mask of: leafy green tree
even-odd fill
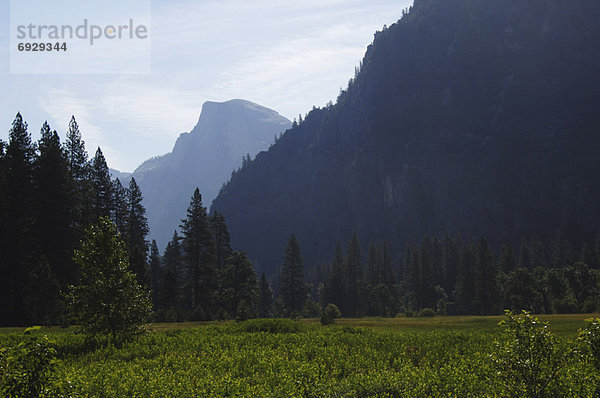
[[[141,191],[134,178],[132,176],[127,193],[127,208],[128,212],[127,221],[127,233],[125,236],[130,266],[138,278],[138,282],[144,286],[148,286],[149,277],[147,260],[148,244],[146,238],[149,232],[148,223],[146,217],[146,211],[142,203],[143,198]]]
[[[215,270],[215,244],[206,209],[202,204],[202,198],[198,188],[196,188],[189,205],[186,219],[182,220],[181,226],[183,235],[182,244],[184,253],[183,258],[188,270],[188,274],[191,278],[189,286],[191,291],[191,303],[187,303],[198,313],[201,318],[208,319],[214,310],[214,303],[217,290],[217,276]]]
[[[285,311],[287,315],[295,313],[300,313],[306,299],[307,293],[307,287],[304,281],[304,267],[298,243],[294,234],[292,234],[289,239],[286,249],[282,267],[280,287],[280,296],[285,306]]]
[[[525,310],[539,312],[543,309],[543,298],[537,287],[537,281],[535,280],[531,271],[521,267],[511,270],[503,279],[502,288],[504,296],[504,304],[508,309],[515,310]]]
[[[74,317],[81,325],[86,332],[91,334],[108,333],[114,338],[137,331],[150,317],[152,306],[148,292],[138,283],[135,276],[129,267],[125,244],[117,233],[115,225],[106,217],[101,217],[98,223],[88,228],[81,243],[81,248],[75,251],[75,260],[79,268],[79,279],[78,284],[72,287],[70,293],[71,310]]]
[[[263,272],[260,279],[259,283],[258,304],[258,317],[263,318],[269,318],[273,316],[273,292],[267,280],[264,272]]]

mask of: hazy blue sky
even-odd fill
[[[10,125],[17,111],[21,111],[35,140],[44,119],[63,136],[72,113],[77,117],[89,153],[93,154],[97,146],[101,146],[111,167],[130,172],[147,158],[170,151],[177,136],[182,132],[191,130],[196,123],[204,100],[223,101],[234,98],[243,98],[271,108],[291,119],[310,110],[313,105],[322,106],[337,97],[340,87],[345,87],[376,31],[400,18],[402,9],[412,4],[412,0],[306,0],[298,1],[274,0],[249,1],[239,0],[182,0],[176,1],[156,0],[152,2],[152,73],[147,75],[18,75],[9,73],[9,0],[0,0],[0,50],[3,55],[0,60],[0,139],[7,140]]]

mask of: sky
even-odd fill
[[[224,101],[236,98],[246,99],[273,109],[291,120],[315,106],[323,106],[330,100],[334,102],[341,88],[345,88],[377,30],[399,20],[402,9],[412,5],[412,0],[178,0],[153,0],[151,4],[151,40],[149,73],[115,74],[10,74],[10,0],[0,0],[0,93],[0,139],[8,141],[8,133],[16,112],[22,112],[33,138],[37,140],[42,123],[47,120],[63,139],[72,114],[76,116],[90,156],[100,145],[110,167],[123,171],[132,171],[148,158],[170,152],[179,134],[191,130],[197,122],[204,101]]]

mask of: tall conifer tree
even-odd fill
[[[363,309],[363,269],[360,243],[356,231],[354,231],[348,246],[345,261],[346,281],[347,308],[348,316],[355,317],[359,315]]]
[[[182,245],[184,252],[184,261],[188,267],[190,279],[191,301],[190,306],[196,310],[199,317],[207,319],[211,317],[214,309],[214,301],[217,288],[215,269],[215,244],[206,209],[202,204],[202,198],[198,188],[196,188],[187,211],[187,218],[183,219],[181,227],[183,235]]]
[[[147,260],[148,244],[146,238],[149,232],[148,223],[146,217],[146,211],[142,203],[143,198],[141,191],[134,178],[132,176],[127,193],[127,209],[128,213],[127,220],[127,233],[125,238],[127,245],[130,267],[136,275],[139,283],[143,286],[148,287],[148,278],[149,280]]]
[[[34,228],[35,216],[33,203],[34,193],[33,171],[34,167],[35,147],[27,130],[27,123],[23,121],[22,116],[18,112],[13,123],[9,135],[9,142],[3,160],[6,175],[4,190],[1,194],[4,198],[3,233],[4,243],[2,253],[3,260],[1,264],[0,275],[0,300],[3,304],[0,308],[0,322],[7,324],[20,324],[26,321],[23,301],[28,275],[36,261],[39,250]]]
[[[286,249],[281,273],[280,292],[280,297],[282,298],[287,314],[299,313],[301,311],[306,299],[308,290],[304,281],[304,267],[298,243],[294,234],[292,234],[289,239]]]
[[[36,194],[35,198],[36,228],[42,252],[52,273],[56,275],[63,286],[72,281],[74,266],[72,260],[73,242],[75,237],[71,236],[72,230],[71,209],[74,203],[71,202],[67,158],[56,131],[51,131],[50,127],[46,121],[41,130],[41,137],[38,144],[39,154],[35,160],[34,177]]]

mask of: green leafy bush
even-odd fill
[[[341,313],[337,306],[335,304],[329,303],[324,310],[321,315],[320,321],[322,325],[327,325],[335,323],[335,319],[341,317]]]
[[[497,345],[497,351],[491,356],[500,380],[511,397],[553,397],[563,395],[557,390],[560,373],[567,363],[570,353],[559,346],[553,334],[549,331],[547,322],[542,322],[527,311],[523,311],[521,315],[515,315],[510,311],[505,311],[506,319],[498,324],[504,328],[504,338]]]
[[[34,333],[40,327],[33,327],[25,330],[26,337],[15,346],[0,348],[0,392],[2,397],[38,397],[49,396],[48,387],[54,371],[54,359],[56,352],[53,342],[46,336],[39,336]]]
[[[423,308],[418,314],[419,317],[434,317],[436,314],[435,310],[434,310],[430,308]]]
[[[579,341],[582,353],[587,360],[593,364],[595,368],[600,370],[600,319],[587,319],[585,322],[585,327],[579,331],[578,341]]]

